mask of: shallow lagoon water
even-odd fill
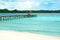
[[[30,32],[40,34],[44,34],[54,36],[59,36],[60,38],[60,14],[59,13],[57,14],[58,13],[52,14],[53,13],[49,14],[44,13],[46,14],[44,14],[42,13],[40,14],[35,17],[29,17],[23,18],[13,19],[9,20],[11,19],[8,20],[0,21],[0,30],[11,30],[25,32]]]

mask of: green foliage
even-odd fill
[[[60,10],[21,10],[23,11],[19,10],[15,10],[17,9],[13,10],[3,9],[0,9],[0,13],[60,13]]]

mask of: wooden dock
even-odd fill
[[[36,15],[29,15],[26,13],[0,13],[0,20],[3,20],[16,18],[27,17],[31,17]]]

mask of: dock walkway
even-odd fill
[[[0,20],[10,19],[13,18],[17,18],[24,17],[28,15],[28,13],[0,13]],[[33,13],[32,15],[34,15]]]

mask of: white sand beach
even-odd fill
[[[46,35],[36,34],[25,32],[12,31],[2,30],[0,30],[0,40],[60,40],[60,38],[58,37],[48,36]]]

